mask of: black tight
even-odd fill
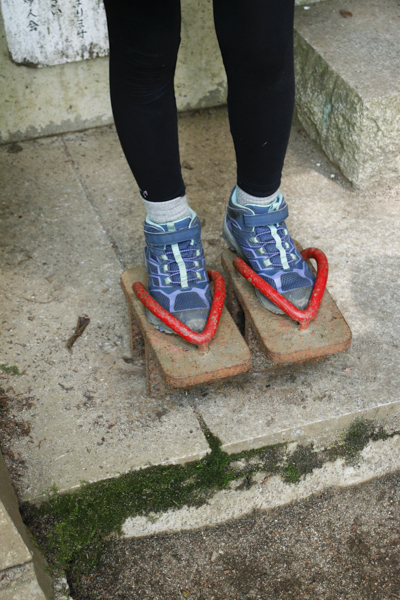
[[[110,40],[110,76],[111,98],[115,123],[123,150],[144,198],[151,201],[165,201],[184,194],[185,190],[180,167],[176,106],[173,81],[180,39],[180,0],[105,0]],[[294,102],[293,23],[294,0],[214,0],[214,16],[217,35],[228,79],[228,102],[230,126],[235,147],[237,163],[237,183],[245,191],[260,198],[274,193],[279,186],[292,120]]]

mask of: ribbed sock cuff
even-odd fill
[[[237,185],[237,203],[243,206],[250,204],[251,205],[267,206],[267,205],[272,203],[278,196],[280,192],[279,188],[275,193],[269,196],[265,197],[259,197],[253,196],[249,194],[243,190]]]
[[[155,223],[162,224],[170,222],[176,222],[181,220],[190,216],[189,208],[186,195],[184,195],[165,202],[150,202],[143,199],[149,219]]]

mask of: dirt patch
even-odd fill
[[[400,472],[361,485],[345,489],[334,489],[298,502],[266,512],[257,511],[246,517],[215,527],[201,530],[126,540],[111,540],[100,565],[83,577],[78,586],[72,572],[69,580],[74,600],[176,600],[183,598],[202,600],[245,600],[249,599],[270,600],[398,600],[400,596]]]

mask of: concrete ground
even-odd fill
[[[156,514],[134,515],[123,523],[122,536],[107,538],[102,567],[81,580],[83,587],[74,588],[73,572],[68,574],[74,600],[120,598],[192,598],[215,600],[251,598],[400,599],[398,564],[398,474],[390,475],[400,469],[399,435],[374,438],[362,445],[355,464],[339,458],[329,462],[329,442],[339,439],[345,427],[358,416],[381,423],[388,434],[400,430],[399,374],[398,271],[400,244],[393,232],[399,227],[400,181],[363,192],[354,192],[297,125],[293,127],[282,186],[290,207],[289,229],[303,246],[316,245],[325,251],[330,261],[329,289],[354,332],[351,350],[317,362],[246,375],[232,381],[153,399],[146,395],[144,363],[130,358],[127,310],[118,280],[123,270],[142,261],[144,211],[113,127],[3,146],[0,151],[2,189],[0,203],[0,245],[2,253],[0,371],[0,443],[21,502],[39,502],[54,485],[61,492],[151,465],[192,462],[210,453],[204,423],[221,441],[221,450],[231,453],[283,442],[312,443],[325,459],[314,459],[292,482],[282,480],[279,463],[266,477],[262,461],[252,479],[245,477],[238,485],[218,491],[202,504]],[[218,268],[222,249],[221,224],[227,198],[235,179],[235,162],[225,108],[180,115],[182,162],[190,203],[202,218],[207,265]],[[65,343],[83,314],[90,316],[90,324],[69,353]],[[301,447],[290,443],[280,459],[289,476],[292,460],[302,461]]]
[[[17,366],[21,376],[0,368],[2,387],[8,395],[11,412],[18,403],[20,418],[29,425],[21,435],[6,436],[8,465],[19,463],[18,493],[21,500],[39,500],[54,484],[59,491],[71,490],[83,482],[104,479],[151,464],[178,463],[198,459],[210,450],[195,413],[200,414],[209,428],[221,439],[223,451],[234,452],[284,441],[336,438],[357,414],[382,420],[389,431],[399,429],[399,325],[398,266],[400,243],[393,233],[399,225],[399,181],[362,193],[352,191],[298,127],[294,125],[281,186],[290,206],[289,230],[303,246],[316,245],[325,251],[330,261],[329,288],[353,331],[353,343],[350,351],[320,361],[271,372],[249,374],[237,380],[154,399],[146,396],[144,363],[130,358],[127,310],[119,284],[121,271],[142,261],[144,212],[137,190],[122,153],[113,126],[83,132],[5,146],[0,149],[2,190],[0,207],[2,263],[0,365]],[[224,245],[220,231],[227,198],[235,179],[234,155],[225,108],[182,115],[179,120],[183,169],[190,203],[202,218],[206,256],[209,267],[217,267]],[[90,316],[90,324],[69,353],[66,344],[81,314]]]

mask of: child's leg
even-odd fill
[[[201,331],[205,325],[211,302],[211,295],[201,242],[200,220],[188,206],[180,167],[176,105],[174,91],[174,75],[180,39],[180,0],[105,0],[110,40],[110,80],[112,107],[116,126],[123,150],[142,194],[148,214],[145,223],[145,262],[149,276],[149,291],[161,305],[194,330]],[[162,329],[160,322],[148,312],[148,319]]]
[[[305,308],[311,294],[314,278],[308,266],[294,247],[284,221],[288,214],[287,206],[279,190],[282,169],[288,142],[293,114],[294,96],[293,30],[294,0],[214,0],[214,13],[217,34],[228,78],[228,101],[230,125],[236,152],[237,166],[237,185],[230,200],[224,226],[224,236],[230,246],[276,289],[300,308]],[[258,294],[261,304],[275,312],[281,312],[262,295]]]
[[[153,202],[165,201],[184,195],[185,189],[181,173],[179,154],[176,105],[174,91],[174,75],[180,39],[180,0],[105,0],[110,42],[110,91],[115,124],[125,155],[144,198]]]
[[[214,0],[215,25],[228,80],[228,101],[230,125],[237,157],[237,183],[245,191],[253,196],[266,197],[278,191],[293,116],[294,100],[293,29],[294,0],[253,0],[246,2],[242,0]]]

